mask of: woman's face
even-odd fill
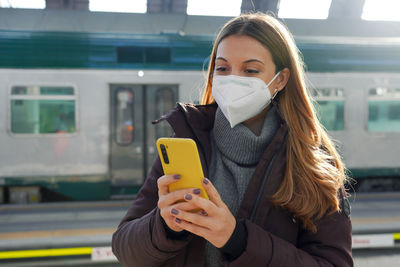
[[[256,40],[248,36],[240,35],[232,35],[223,39],[218,46],[216,55],[214,75],[232,75],[248,77],[256,77],[262,80],[267,84],[272,80],[275,75],[275,65],[273,62],[271,54],[268,49]],[[277,78],[269,87],[270,92],[272,97],[275,89],[282,89],[278,87],[279,79]]]

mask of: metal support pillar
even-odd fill
[[[182,14],[186,14],[187,8],[187,0],[147,0],[147,13],[165,13]]]
[[[89,0],[46,0],[46,9],[55,9],[82,10],[89,10]]]
[[[332,0],[330,8],[329,13],[328,19],[361,19],[361,17],[363,10],[365,0]]]
[[[241,13],[263,12],[271,12],[275,14],[276,15],[278,14],[279,6],[279,1],[281,0],[242,0],[241,11]]]

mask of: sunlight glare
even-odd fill
[[[400,9],[400,0],[366,0],[364,6],[362,15],[362,19],[367,20],[372,20],[377,21],[375,20],[386,21],[400,21],[399,11]]]
[[[327,19],[329,14],[330,5],[332,0],[300,0],[302,1],[296,0],[281,0],[279,6],[278,16],[282,18],[310,19]]]
[[[98,0],[90,0],[89,3],[89,10],[91,11],[106,12],[111,12],[134,13],[146,13],[147,9],[147,0],[136,0],[132,1],[122,0],[114,0],[110,1]]]
[[[0,0],[0,7],[5,8],[18,8],[37,9],[44,9],[45,7],[45,0]]]
[[[241,4],[242,0],[188,0],[187,5],[187,14],[190,15],[218,16],[236,16],[240,15],[241,11]]]

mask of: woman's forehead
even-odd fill
[[[217,49],[216,58],[223,58],[228,61],[245,61],[251,59],[257,59],[265,63],[269,63],[272,59],[271,54],[268,49],[255,39],[251,37],[244,35],[232,35],[223,39],[218,45]]]

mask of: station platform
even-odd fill
[[[51,203],[19,205],[4,205],[0,207],[0,250],[45,248],[74,246],[78,245],[83,246],[95,246],[110,245],[111,237],[132,201],[106,201],[104,202],[83,202]]]
[[[378,248],[382,249],[393,248],[400,248],[400,192],[394,193],[375,193],[353,194],[350,200],[352,211],[351,215],[353,230],[353,249],[365,249]]]
[[[49,203],[18,205],[0,205],[0,266],[8,267],[37,266],[120,266],[111,250],[111,237],[132,201],[122,201],[84,202]]]
[[[93,261],[116,261],[111,251],[111,236],[133,200],[86,202],[46,203],[23,205],[0,205],[0,264],[9,261],[16,261],[23,258],[33,258],[63,256],[84,256]],[[374,248],[400,248],[400,193],[381,193],[379,194],[354,194],[350,200],[352,211],[351,215],[353,226],[353,249]]]
[[[381,193],[355,194],[351,196],[350,201],[351,207],[352,209],[351,216],[353,228],[353,235],[362,234],[374,234],[396,232],[400,232],[400,192],[398,193]]]

